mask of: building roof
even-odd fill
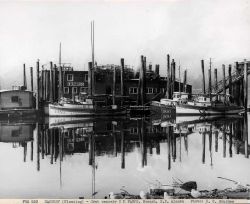
[[[1,91],[0,89],[0,93],[9,92],[27,92],[32,93],[32,91],[26,90],[12,90],[2,89]]]

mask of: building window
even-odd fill
[[[87,81],[88,81],[88,74],[86,74],[84,80]]]
[[[69,94],[69,87],[64,87],[64,92],[65,94]]]
[[[75,94],[78,92],[77,87],[72,87],[72,93]]]
[[[137,94],[138,92],[138,88],[134,87],[130,87],[129,90],[129,94]]]
[[[130,131],[131,134],[137,134],[138,133],[138,129],[136,128],[131,128]]]
[[[67,81],[73,81],[73,74],[67,74]]]
[[[84,87],[80,87],[80,92],[83,93],[87,93],[88,89],[89,88]]]
[[[14,102],[19,102],[19,97],[17,96],[12,96],[11,98],[11,102],[16,103]]]
[[[146,88],[146,94],[152,94],[153,92],[153,88]]]

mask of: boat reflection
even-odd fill
[[[162,173],[160,169],[167,169],[171,175],[183,167],[184,165],[189,171],[195,160],[197,168],[208,165],[213,169],[220,165],[219,162],[230,158],[249,158],[250,147],[248,143],[248,122],[246,116],[241,116],[228,118],[222,117],[203,118],[191,117],[176,118],[175,120],[165,120],[154,118],[83,118],[46,118],[45,123],[15,122],[11,122],[5,121],[0,123],[0,143],[12,143],[14,147],[23,147],[23,161],[28,163],[27,154],[30,154],[30,161],[35,162],[37,171],[52,171],[54,165],[59,176],[60,188],[63,188],[63,172],[74,158],[83,158],[81,165],[85,165],[89,166],[91,170],[92,188],[90,196],[93,198],[100,197],[96,188],[96,178],[100,179],[98,172],[104,177],[104,180],[110,176],[103,173],[115,170],[119,176],[131,177],[131,172],[141,171],[153,175],[157,172]]]

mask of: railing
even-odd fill
[[[240,80],[244,77],[244,71],[236,71],[232,73],[231,78],[232,83],[234,83]],[[223,82],[224,80],[219,80],[221,81],[217,82],[217,85],[213,85],[211,88],[211,90],[212,92],[217,94],[222,92],[223,90]],[[225,84],[226,88],[228,88],[229,84],[230,77],[228,75],[225,79]],[[206,89],[206,93],[209,93],[209,89]],[[250,70],[248,70],[248,74],[250,74]]]

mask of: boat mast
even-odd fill
[[[94,70],[95,66],[94,51],[94,21],[91,21],[91,44],[92,60],[91,75],[91,81],[92,91],[91,95],[94,94]]]
[[[212,64],[211,59],[210,57],[209,66],[209,94],[210,102],[212,102],[212,88],[211,85],[212,87],[211,80],[211,66]]]
[[[181,82],[180,69],[180,60],[179,63],[179,93],[181,99]]]

